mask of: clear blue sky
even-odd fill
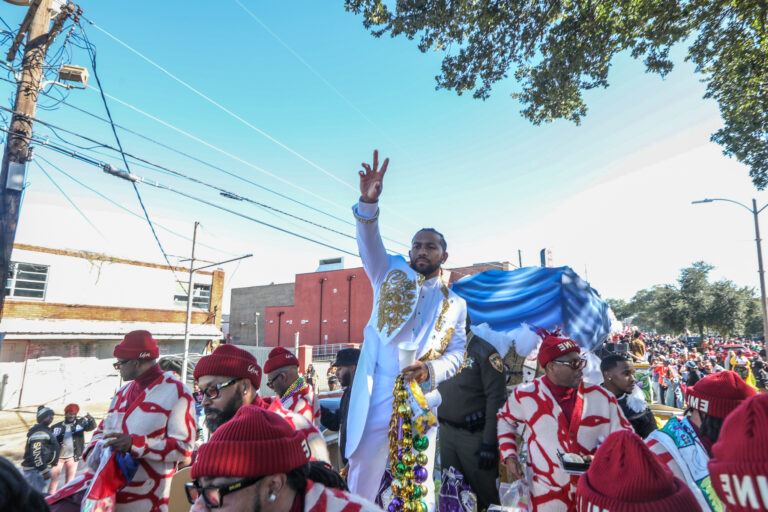
[[[442,52],[419,53],[413,40],[371,37],[362,26],[362,19],[344,11],[342,1],[241,2],[263,22],[259,24],[233,0],[204,3],[171,1],[119,3],[84,0],[80,3],[87,18],[228,109],[346,183],[342,184],[183,87],[94,27],[86,28],[98,51],[99,73],[105,92],[311,192],[302,191],[259,172],[110,100],[116,122],[343,218],[350,218],[349,206],[357,200],[357,169],[375,147],[392,159],[384,190],[381,221],[387,235],[407,243],[417,226],[434,226],[447,234],[451,266],[494,260],[517,260],[517,249],[523,250],[523,264],[536,264],[540,247],[552,247],[555,265],[570,265],[604,295],[627,298],[640,288],[673,280],[680,268],[700,258],[716,265],[715,278],[727,277],[744,285],[757,286],[753,236],[748,213],[725,204],[690,207],[690,200],[710,196],[768,200],[768,194],[755,192],[745,167],[723,156],[708,138],[721,124],[715,102],[702,100],[704,89],[680,46],[674,53],[678,65],[666,80],[645,73],[642,64],[623,55],[614,62],[608,89],[587,93],[589,113],[580,127],[564,121],[536,127],[519,116],[521,106],[509,97],[516,87],[512,80],[497,84],[490,100],[484,102],[435,88]],[[203,242],[222,250],[202,249],[203,257],[216,260],[233,253],[254,252],[254,259],[237,267],[228,265],[229,287],[291,280],[294,273],[313,271],[318,259],[335,253],[167,193],[141,187],[149,211],[156,220],[188,234],[195,219],[203,222]],[[78,216],[37,167],[31,166],[18,240],[43,245],[61,245],[157,260],[161,257],[146,226],[56,173],[52,175],[97,227],[101,235]],[[127,151],[352,234],[351,227],[297,206],[123,132],[122,143]],[[215,192],[136,165],[134,172],[354,252],[354,242],[218,196]],[[129,185],[90,167],[41,150],[40,154],[136,212],[136,198]],[[38,111],[39,117],[113,144],[110,128],[63,106],[53,111]],[[72,91],[68,101],[100,115],[105,114],[97,91]],[[161,238],[171,254],[187,254],[190,242],[160,230]],[[22,20],[24,9],[2,3],[0,14],[14,28]],[[88,65],[86,52],[73,48],[73,64]],[[0,92],[9,98],[12,88],[2,83]],[[348,267],[360,261],[347,256]]]

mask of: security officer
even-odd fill
[[[491,344],[469,331],[469,316],[467,322],[467,351],[465,364],[456,375],[440,384],[438,388],[443,400],[438,412],[441,466],[446,469],[452,466],[462,473],[466,482],[477,495],[479,512],[491,505],[500,501],[495,481],[498,477],[498,454],[496,414],[506,401],[504,364],[501,356]]]

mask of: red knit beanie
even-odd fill
[[[66,406],[64,410],[65,414],[72,413],[76,414],[79,413],[80,408],[77,404],[71,403]]]
[[[156,340],[152,337],[151,333],[145,330],[137,330],[128,333],[121,342],[114,349],[113,354],[115,358],[130,360],[148,360],[157,359],[159,355],[159,350]]]
[[[599,448],[589,469],[579,479],[576,494],[577,512],[591,512],[595,510],[617,512],[679,512],[701,510],[692,492],[685,483],[675,477],[653,454],[638,435],[628,430],[620,430],[609,435]]]
[[[716,492],[729,512],[741,512],[768,511],[768,428],[768,394],[761,394],[748,399],[732,412],[725,420],[721,430],[718,442],[713,445],[713,456],[708,465],[712,484]]]
[[[698,381],[694,386],[687,387],[686,394],[688,406],[713,417],[724,419],[746,399],[756,394],[755,390],[750,386],[736,373],[732,371],[722,371],[707,376]]]
[[[225,423],[215,431],[210,440],[199,447],[197,458],[191,469],[191,478],[196,479],[200,477],[236,477],[249,478],[284,473],[308,463],[310,459],[310,449],[303,434],[293,429],[288,422],[276,414],[254,405],[241,407],[232,419]]]
[[[285,366],[299,366],[299,362],[295,355],[280,346],[270,351],[269,355],[264,367],[264,372],[269,373]]]
[[[247,351],[230,344],[224,344],[218,346],[212,354],[201,358],[195,367],[193,375],[195,380],[199,380],[200,377],[207,376],[214,376],[237,377],[250,380],[254,387],[258,390],[261,384],[262,370],[257,361],[254,355]]]
[[[539,365],[543,368],[554,359],[570,352],[579,352],[580,348],[576,342],[566,337],[559,337],[557,333],[549,333],[545,331],[539,331],[545,335],[539,349],[538,358]]]

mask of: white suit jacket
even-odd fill
[[[438,384],[454,375],[463,363],[466,355],[466,302],[441,283],[440,301],[429,311],[422,312],[430,319],[419,332],[407,333],[403,329],[416,311],[424,282],[424,277],[412,269],[402,256],[387,254],[382,242],[378,226],[378,203],[360,203],[353,208],[357,221],[357,241],[364,267],[373,287],[374,299],[371,317],[364,331],[364,340],[351,393],[347,429],[346,450],[347,456],[353,454],[359,443],[365,427],[377,365],[381,358],[380,348],[389,344],[412,339],[420,345],[416,356],[429,365],[430,377],[423,385],[430,405],[439,403]],[[394,373],[391,377],[393,382],[398,373]],[[386,367],[393,368],[391,360]]]

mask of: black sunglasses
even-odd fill
[[[122,366],[131,361],[129,360],[118,360],[117,362],[113,363],[113,367],[117,370],[119,370],[121,367]]]
[[[279,373],[272,378],[273,379],[268,379],[266,383],[267,387],[272,388],[273,383],[280,377],[284,374],[281,373]]]
[[[570,361],[564,361],[552,360],[551,362],[570,367],[570,368],[574,370],[583,369],[587,364],[587,360],[583,358]]]
[[[210,399],[217,399],[220,395],[220,391],[225,388],[243,379],[239,378],[234,378],[226,382],[207,387],[206,389],[201,391]]]
[[[253,485],[265,477],[262,477],[245,479],[229,484],[221,486],[208,486],[202,487],[196,481],[190,482],[185,484],[185,490],[189,503],[193,504],[202,496],[205,503],[208,508],[219,508],[223,506],[223,500],[224,496],[243,489]]]

